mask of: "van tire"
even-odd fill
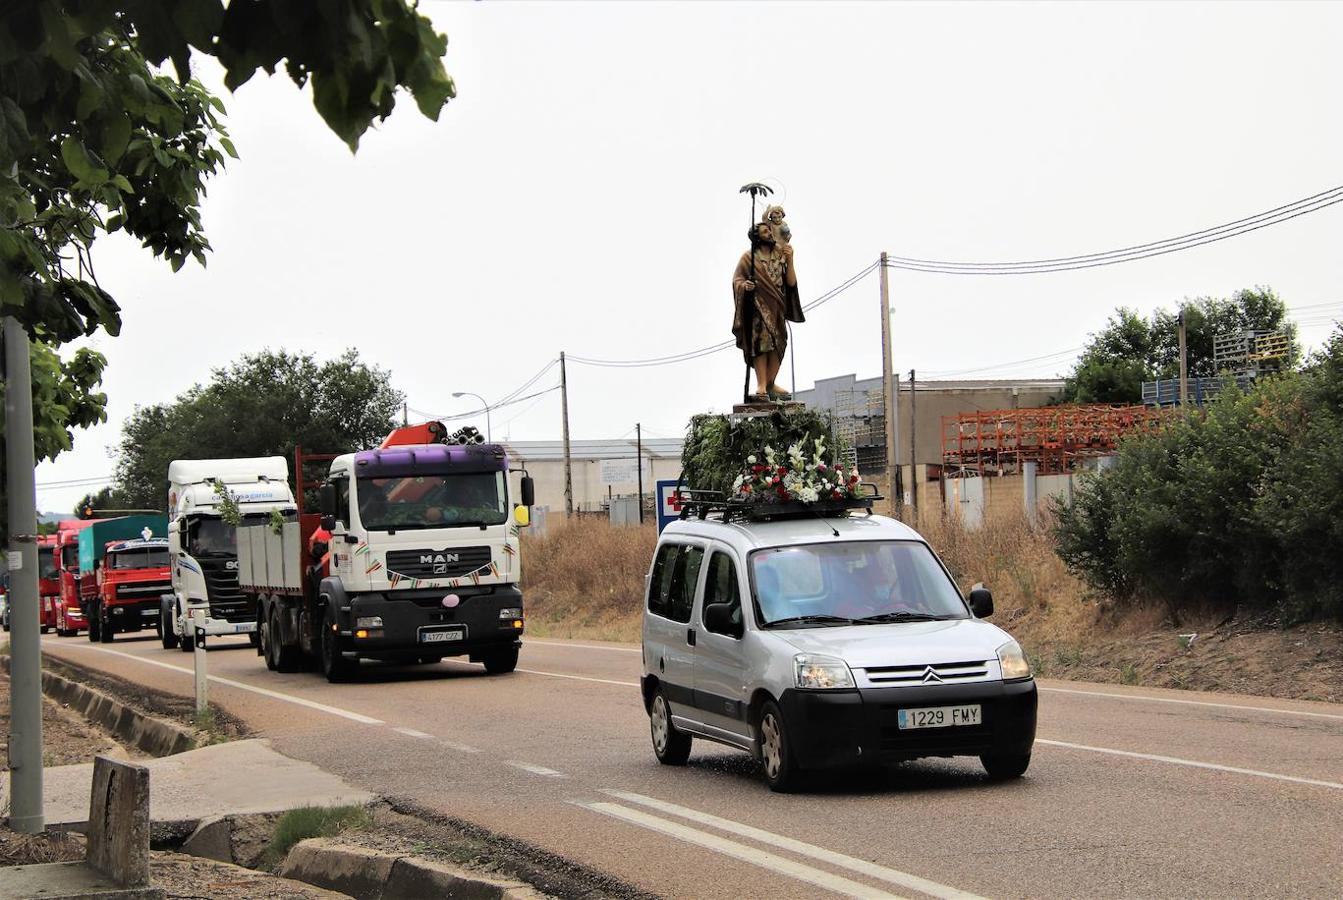
[[[1023,754],[985,754],[980,756],[980,760],[991,781],[1002,781],[1014,779],[1023,775],[1029,766],[1031,759],[1030,751]]]
[[[767,783],[771,790],[778,792],[791,792],[800,785],[801,774],[791,755],[786,727],[781,709],[773,699],[765,701],[761,709],[757,732],[758,754],[761,761]]]
[[[650,730],[655,756],[662,765],[679,766],[686,764],[691,751],[693,740],[691,736],[677,729],[672,721],[669,705],[661,688],[656,687],[649,705]]]

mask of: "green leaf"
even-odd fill
[[[229,156],[235,159],[239,159],[239,156],[232,142],[229,138],[220,136],[219,141],[221,146]]]
[[[125,153],[130,139],[132,127],[130,117],[124,114],[111,118],[102,131],[102,157],[111,165],[115,165]]]
[[[61,143],[61,157],[69,172],[78,180],[90,185],[96,185],[106,181],[108,177],[107,171],[97,166],[89,156],[83,144],[73,135],[69,135]]]
[[[118,174],[112,177],[112,183],[120,190],[124,193],[130,194],[134,193],[134,188],[126,177],[120,174]]]

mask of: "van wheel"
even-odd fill
[[[768,700],[761,709],[758,731],[759,756],[762,762],[767,783],[771,790],[778,792],[788,792],[797,788],[801,779],[800,773],[791,755],[781,708],[772,700]]]
[[[283,645],[278,609],[272,608],[269,618],[263,623],[261,637],[263,651],[268,669],[283,673],[289,673],[299,670],[299,652],[297,647]]]
[[[1022,754],[985,754],[980,756],[980,760],[990,779],[996,781],[1015,779],[1024,774],[1030,764],[1031,754],[1029,752]]]
[[[322,670],[329,682],[338,683],[350,680],[357,672],[358,662],[346,658],[340,651],[336,624],[328,603],[328,611],[323,618],[320,642]]]
[[[650,705],[650,729],[655,756],[661,764],[676,766],[684,765],[688,759],[692,746],[692,737],[676,728],[672,721],[669,705],[661,689],[657,687]]]
[[[494,651],[482,657],[481,660],[488,675],[495,675],[511,673],[516,669],[520,650],[515,646],[504,650]]]

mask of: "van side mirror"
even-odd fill
[[[336,491],[335,485],[330,482],[320,485],[319,492],[319,507],[323,516],[335,516],[337,511],[336,508],[337,504]]]
[[[712,633],[724,635],[735,638],[741,638],[744,632],[744,627],[741,622],[734,620],[734,609],[732,605],[725,603],[713,603],[705,606],[703,610],[703,617],[706,630]]]
[[[523,506],[530,507],[534,505],[535,501],[535,492],[533,479],[529,476],[523,475],[520,486],[521,502]]]
[[[976,583],[967,596],[972,614],[977,618],[987,618],[993,614],[993,600],[991,592],[981,583]]]

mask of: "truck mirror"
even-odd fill
[[[334,484],[328,482],[319,488],[319,505],[321,513],[325,516],[335,516],[337,503],[336,496],[336,489]]]
[[[530,523],[530,512],[528,506],[519,505],[514,508],[514,517],[516,524],[522,527],[527,527]]]
[[[533,479],[529,476],[523,475],[520,486],[521,500],[523,507],[530,507],[534,505],[535,501],[535,492]]]
[[[321,516],[320,527],[329,532],[335,528],[336,520],[334,515],[328,515],[330,514]]]

